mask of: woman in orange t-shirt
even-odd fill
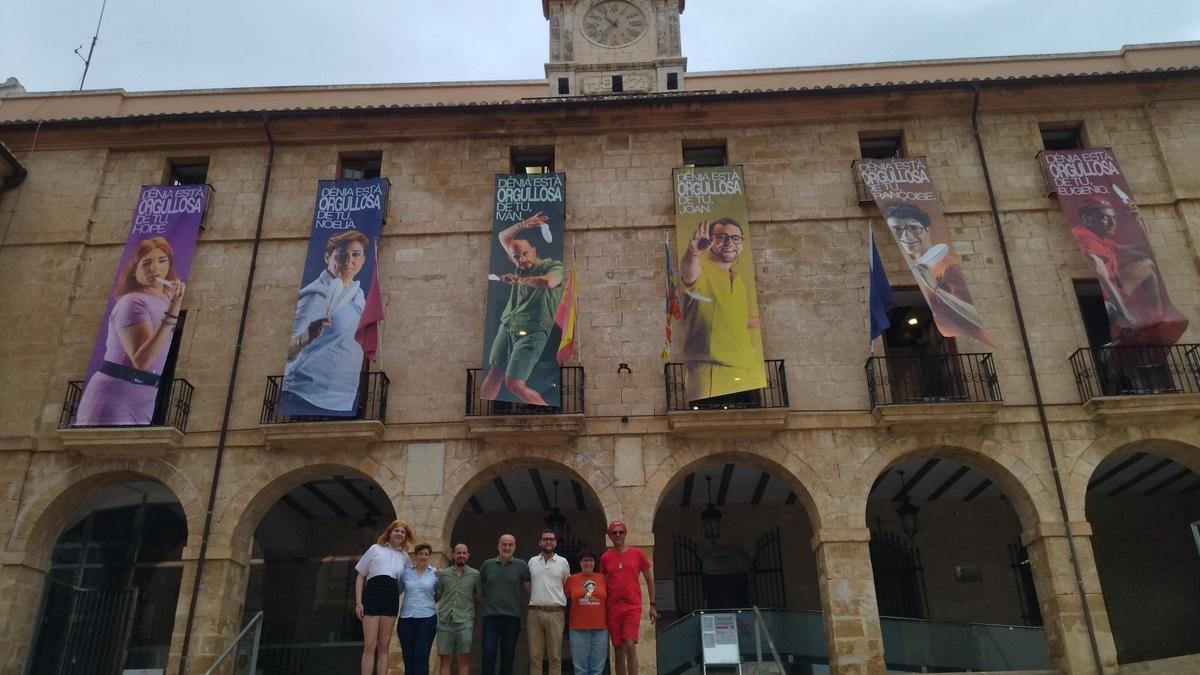
[[[591,551],[584,549],[578,556],[582,572],[570,576],[565,583],[569,612],[569,633],[572,664],[576,675],[599,675],[603,672],[608,653],[608,634],[606,620],[606,591],[604,575],[595,572],[596,557]]]

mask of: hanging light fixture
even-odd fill
[[[716,543],[720,539],[721,533],[721,524],[722,514],[720,510],[714,507],[712,500],[711,489],[711,484],[712,476],[708,475],[706,478],[708,501],[706,508],[702,511],[701,516],[705,537],[712,543]]]
[[[900,496],[895,499],[898,503],[896,509],[896,513],[900,520],[902,529],[910,539],[914,538],[918,531],[917,516],[919,512],[919,507],[912,503],[907,487],[904,480],[904,470],[898,470],[901,484],[901,489]]]
[[[558,490],[559,480],[555,478],[552,482],[554,487],[554,497],[553,506],[549,514],[545,517],[544,521],[547,528],[553,531],[560,542],[564,539],[567,527],[567,518],[560,512],[558,504]]]

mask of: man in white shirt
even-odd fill
[[[529,571],[531,578],[531,587],[528,619],[529,641],[530,675],[542,675],[543,655],[548,659],[550,675],[558,675],[561,671],[561,651],[564,621],[564,609],[567,603],[564,587],[571,571],[566,559],[556,554],[557,539],[554,530],[544,530],[540,538],[541,554],[529,560]]]

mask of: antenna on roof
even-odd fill
[[[103,0],[100,15],[95,32],[92,38],[86,59],[79,53],[82,48],[82,44],[73,52],[82,59],[85,65],[78,90],[83,91],[84,85],[94,50],[98,40],[98,36],[106,5],[107,0]]]

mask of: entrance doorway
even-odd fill
[[[186,517],[171,491],[155,481],[132,481],[105,489],[76,511],[54,546],[28,672],[41,674],[104,675],[129,669],[166,669],[182,573],[181,554],[187,539]]]
[[[354,612],[355,563],[395,517],[395,510],[381,488],[366,479],[336,475],[328,478],[309,481],[291,490],[270,508],[256,529],[242,625],[249,621],[259,610],[263,612],[263,631],[258,661],[264,672],[274,675],[357,675],[362,649],[362,627]]]

